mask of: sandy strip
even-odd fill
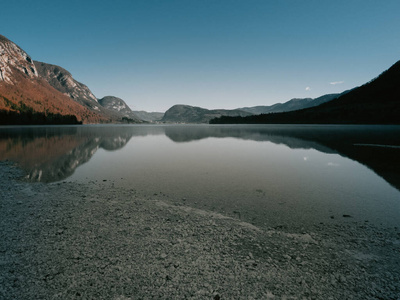
[[[133,189],[116,189],[111,181],[85,184],[64,183],[52,184],[33,184],[20,181],[21,171],[7,163],[0,163],[0,299],[243,299],[400,299],[400,230],[396,228],[377,228],[366,223],[340,222],[317,224],[308,233],[298,229],[273,228],[265,229],[216,213],[175,204],[163,199],[146,199]]]

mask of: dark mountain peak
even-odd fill
[[[10,42],[9,39],[4,36],[0,34],[0,42]]]

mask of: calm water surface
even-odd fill
[[[199,125],[133,126],[96,126],[12,127],[0,127],[0,160],[12,160],[27,172],[26,180],[49,182],[67,181],[80,182],[97,181],[101,185],[105,180],[112,181],[116,187],[134,189],[144,197],[162,199],[218,212],[262,226],[313,224],[317,222],[357,221],[392,226],[400,226],[400,126],[326,126],[304,125],[261,125],[219,126]],[[342,218],[348,214],[353,218]]]

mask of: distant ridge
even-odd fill
[[[177,123],[208,123],[211,119],[222,116],[248,116],[252,114],[241,110],[227,110],[223,109],[209,110],[204,108],[191,106],[187,105],[175,105],[168,109],[161,120],[162,122]]]
[[[222,117],[211,120],[210,123],[215,124],[238,123],[274,123],[333,124],[400,124],[400,60],[376,78],[365,84],[348,92],[333,100],[315,107],[290,112],[265,114],[247,117]]]
[[[161,120],[162,122],[177,123],[207,123],[214,118],[217,118],[222,116],[237,117],[242,117],[260,114],[279,112],[293,111],[316,106],[334,99],[348,92],[348,90],[340,94],[328,94],[314,99],[310,98],[299,98],[292,99],[284,103],[279,103],[269,106],[265,106],[245,107],[232,110],[223,109],[209,110],[204,108],[180,104],[172,106],[164,115],[164,116]]]
[[[164,114],[163,112],[156,112],[138,111],[133,111],[134,114],[139,118],[144,121],[149,122],[159,122],[163,118]]]
[[[295,98],[283,103],[277,103],[270,106],[260,106],[239,108],[237,109],[249,112],[253,114],[261,114],[281,112],[285,112],[297,110],[317,106],[323,103],[328,102],[350,91],[346,91],[342,93],[331,94],[327,94],[314,99],[310,98]]]

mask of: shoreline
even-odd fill
[[[322,223],[306,229],[280,228],[260,228],[246,222],[206,210],[175,204],[166,199],[145,199],[137,190],[116,188],[112,181],[80,184],[69,182],[48,184],[20,182],[21,171],[8,162],[0,162],[0,241],[0,299],[227,299],[400,299],[400,228],[380,228],[364,222]]]

